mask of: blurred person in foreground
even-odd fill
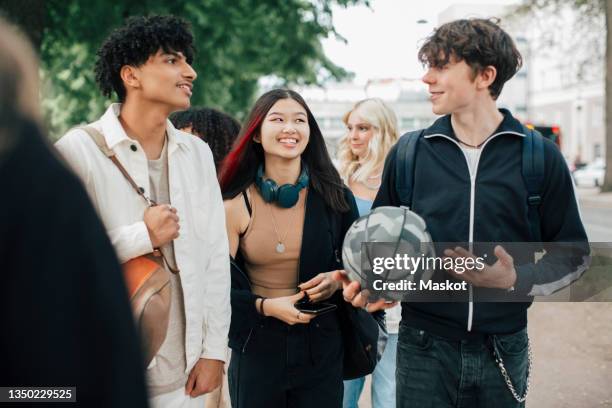
[[[169,118],[175,127],[185,132],[191,133],[200,138],[208,144],[212,152],[217,170],[219,169],[221,163],[229,152],[240,130],[240,126],[239,122],[229,115],[214,109],[193,107],[186,110],[178,111],[171,114]],[[226,408],[230,407],[230,400],[226,373],[227,369],[227,362],[224,367],[223,379],[220,387],[211,392],[207,399],[206,404],[206,408]]]
[[[203,108],[193,107],[186,110],[174,112],[168,117],[176,128],[199,137],[208,144],[212,152],[215,163],[215,166],[218,171],[223,160],[229,152],[240,130],[240,123],[230,115],[211,108]]]
[[[385,157],[398,138],[396,114],[380,98],[370,98],[358,102],[343,116],[343,121],[347,128],[347,133],[341,141],[338,153],[339,173],[354,195],[360,217],[368,214],[381,184],[382,173]],[[373,408],[395,407],[396,403],[395,377],[397,340],[401,310],[399,305],[395,302],[385,305],[386,311],[385,319],[389,337],[382,357],[372,374],[371,391]],[[365,383],[365,377],[344,381],[343,408],[357,408],[359,399]]]
[[[146,370],[152,407],[200,407],[204,405],[205,395],[220,386],[223,366],[227,352],[227,338],[231,313],[229,297],[230,280],[224,210],[211,152],[208,146],[197,138],[176,129],[168,119],[171,112],[189,107],[193,84],[197,76],[191,65],[193,57],[193,37],[186,22],[173,16],[130,17],[123,26],[114,30],[101,46],[96,63],[96,79],[105,96],[117,95],[120,103],[113,103],[99,120],[89,125],[102,135],[105,142],[128,173],[138,185],[139,194],[83,129],[73,129],[57,142],[56,146],[83,181],[100,214],[122,263],[159,249],[165,257],[164,265],[170,274],[171,295],[168,327],[165,339]]]
[[[0,262],[3,278],[0,293],[0,351],[0,386],[21,387],[76,387],[76,399],[83,407],[147,407],[147,401],[141,353],[119,264],[110,242],[81,183],[54,153],[41,132],[38,99],[38,65],[31,46],[16,30],[0,18],[0,190],[3,198],[0,204]]]
[[[580,216],[570,173],[563,157],[554,143],[528,130],[506,109],[498,109],[496,101],[506,83],[521,67],[521,56],[512,39],[494,20],[464,19],[450,22],[438,27],[425,42],[418,53],[419,59],[428,69],[422,80],[428,86],[433,113],[443,115],[429,127],[401,138],[387,157],[381,185],[373,206],[406,206],[424,218],[434,243],[450,243],[438,256],[464,260],[490,253],[483,269],[435,271],[434,281],[468,282],[466,293],[459,293],[457,302],[402,302],[402,318],[399,331],[396,380],[397,386],[397,407],[524,407],[529,387],[531,357],[527,326],[527,310],[536,295],[546,296],[570,284],[581,276],[590,264],[587,238]],[[523,169],[524,143],[532,144],[531,167],[539,144],[538,160],[543,160],[543,176],[537,197],[529,191]],[[355,306],[365,305],[367,298],[357,282],[347,282],[344,276],[337,274],[337,279],[344,279],[344,298]],[[536,264],[533,251],[507,251],[508,243],[544,242],[547,252]],[[400,147],[410,140],[416,140],[414,162],[410,163],[399,157]],[[401,180],[398,174],[412,174],[411,200],[404,194],[409,184],[407,177]],[[576,251],[560,251],[558,243],[572,243]],[[399,167],[402,161],[415,170]]]

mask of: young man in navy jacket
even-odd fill
[[[586,233],[582,224],[570,174],[561,153],[553,143],[544,140],[544,175],[541,188],[541,203],[537,209],[540,221],[539,237],[533,237],[529,216],[528,193],[522,171],[522,149],[524,138],[531,137],[508,110],[497,108],[496,101],[504,85],[521,67],[521,57],[510,36],[493,21],[480,19],[452,21],[436,29],[419,51],[419,59],[428,69],[422,80],[428,85],[433,112],[443,116],[418,134],[415,157],[411,202],[404,202],[398,191],[398,144],[388,155],[381,187],[373,206],[408,206],[425,219],[434,243],[465,243],[462,248],[450,247],[437,256],[464,257],[477,253],[478,243],[500,243],[489,245],[489,264],[483,270],[447,271],[442,278],[465,281],[470,285],[458,302],[403,302],[398,346],[397,375],[397,407],[522,407],[526,396],[530,358],[529,341],[527,335],[527,310],[534,295],[546,295],[561,289],[580,277],[590,262]],[[536,264],[532,257],[527,262],[524,254],[511,254],[506,243],[540,241],[549,243],[562,242],[580,243],[577,250],[564,254],[549,254]],[[344,284],[344,297],[356,306],[363,306],[367,300],[356,282]],[[524,302],[481,302],[485,299],[506,300],[515,295],[523,296]]]

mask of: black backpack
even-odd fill
[[[538,212],[541,201],[541,188],[544,178],[544,152],[543,137],[539,132],[522,126],[526,136],[523,140],[522,149],[522,174],[528,194],[528,218],[533,242],[541,242],[540,218]],[[424,129],[404,134],[398,142],[396,170],[396,190],[402,204],[412,207],[412,195],[414,179],[414,167],[418,141],[423,135]]]

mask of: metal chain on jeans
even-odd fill
[[[493,351],[495,360],[499,367],[502,375],[510,391],[517,402],[522,403],[526,400],[529,391],[530,385],[530,380],[532,368],[532,354],[530,341],[528,338],[528,363],[527,372],[526,387],[523,396],[521,397],[517,394],[516,390],[506,369],[502,358],[498,352],[496,344],[494,343]]]

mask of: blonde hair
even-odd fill
[[[349,116],[356,111],[362,119],[372,126],[373,134],[368,145],[368,149],[364,158],[360,161],[358,157],[351,152],[348,132],[340,141],[338,154],[340,174],[346,184],[351,180],[365,183],[373,171],[383,165],[386,155],[398,139],[397,119],[393,110],[379,98],[369,98],[357,102],[343,117],[344,124],[348,126]]]

